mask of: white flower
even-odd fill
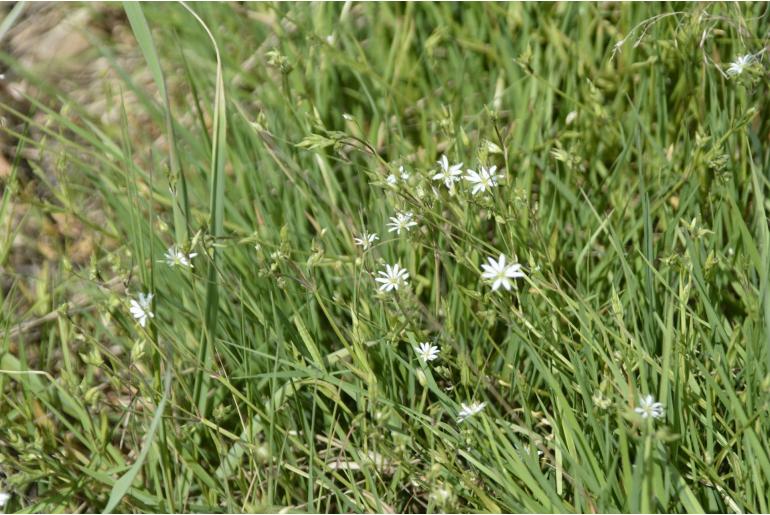
[[[133,299],[130,302],[130,311],[132,316],[137,320],[141,327],[145,327],[148,318],[154,318],[154,314],[150,311],[153,294],[151,293],[146,294],[142,293],[139,293],[138,301]]]
[[[475,402],[467,406],[465,403],[460,404],[462,408],[458,414],[457,422],[462,423],[466,419],[482,411],[487,404],[484,402],[479,403]]]
[[[440,351],[439,347],[426,342],[424,342],[419,344],[419,347],[414,347],[415,351],[423,362],[428,362],[437,359],[438,355]]]
[[[409,179],[410,175],[410,174],[405,168],[402,164],[399,168],[399,172],[401,177],[401,179],[405,181]]]
[[[369,234],[365,230],[360,237],[354,237],[354,243],[357,245],[362,246],[364,250],[369,249],[374,241],[380,239],[376,233]]]
[[[753,54],[747,54],[742,56],[737,57],[730,65],[727,70],[727,76],[733,77],[741,74],[748,65],[752,62],[753,58]]]
[[[408,272],[398,264],[392,266],[386,264],[386,270],[377,272],[381,277],[374,278],[376,282],[382,283],[379,287],[380,291],[388,292],[393,290],[397,290],[401,285],[406,283],[409,277]]]
[[[498,185],[498,177],[496,174],[496,166],[486,168],[482,166],[480,172],[476,172],[472,170],[467,170],[468,174],[464,178],[468,181],[474,184],[472,190],[472,194],[476,195],[477,193],[489,190]]]
[[[396,232],[400,235],[402,230],[409,231],[412,226],[418,225],[413,221],[413,212],[406,212],[402,213],[397,213],[395,217],[390,217],[391,222],[386,225],[390,227],[389,232]]]
[[[4,508],[7,503],[10,500],[11,496],[9,493],[4,492],[0,492],[0,508]]]
[[[537,449],[537,456],[539,457],[543,456],[544,452],[533,445],[526,444],[520,447],[523,452],[528,455],[531,455],[532,451],[533,448]]]
[[[190,253],[186,254],[180,251],[176,246],[172,246],[167,251],[164,257],[167,265],[171,267],[180,266],[182,267],[193,268],[191,261],[198,253]]]
[[[656,402],[652,395],[647,395],[639,400],[639,406],[635,408],[635,412],[643,418],[651,417],[656,419],[664,417],[664,407],[660,402]]]
[[[391,185],[395,186],[397,183],[397,179],[395,175],[391,174],[386,178],[386,182],[390,185]]]
[[[453,188],[454,183],[459,181],[461,179],[462,171],[461,170],[463,163],[461,163],[450,166],[446,156],[442,155],[440,160],[437,162],[441,169],[437,174],[432,177],[433,180],[439,180],[444,182],[445,186],[449,189]]]
[[[446,504],[451,500],[452,494],[451,490],[444,485],[440,484],[431,492],[429,496],[429,500],[431,500],[440,506],[444,506]]]
[[[513,264],[506,264],[506,259],[504,255],[500,254],[498,262],[489,256],[488,260],[488,264],[482,264],[482,278],[492,282],[492,290],[495,291],[501,286],[510,291],[511,287],[510,279],[525,277],[525,275],[521,270],[521,265],[517,263]]]

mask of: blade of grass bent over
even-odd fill
[[[182,3],[204,29],[209,37],[215,50],[217,63],[212,148],[210,195],[210,231],[215,241],[223,235],[224,185],[224,172],[226,141],[226,117],[222,62],[218,46],[214,37],[204,22],[190,7]],[[211,351],[216,335],[219,296],[218,292],[217,261],[217,246],[212,246],[207,280],[205,318],[206,337],[202,342],[198,356],[200,368],[197,373],[194,391],[194,400],[201,414],[205,418],[208,382],[205,370],[211,368]]]

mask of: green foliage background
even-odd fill
[[[9,279],[2,292],[0,355],[0,468],[11,511],[122,511],[499,512],[767,512],[770,508],[768,265],[768,143],[767,7],[763,4],[282,3],[260,4],[159,4],[113,6],[109,14],[132,33],[128,44],[90,33],[91,55],[103,58],[118,82],[96,79],[93,87],[106,101],[100,118],[38,70],[1,55],[9,70],[38,87],[25,110],[4,101],[5,132],[18,146],[11,173],[2,180],[0,263]],[[22,225],[19,207],[27,220],[67,215],[87,229],[95,242],[87,264],[67,258],[73,240],[61,237],[61,258],[45,262],[45,272],[33,280],[9,266]],[[463,186],[452,195],[431,179],[441,153],[469,168],[495,164],[507,177],[490,196],[471,196]],[[528,273],[513,292],[493,292],[480,278],[479,264],[501,252],[521,262]],[[378,294],[372,275],[395,261],[408,268],[411,283],[394,294]],[[138,292],[154,292],[154,319],[142,330],[127,309]],[[198,253],[192,270],[166,267],[162,256],[172,243]],[[419,228],[399,236],[386,231],[387,218],[399,210],[414,211]],[[633,410],[647,393],[666,405],[663,420],[641,419]],[[425,340],[441,346],[440,359],[424,365],[412,348]],[[458,425],[459,403],[487,402],[483,412]],[[752,65],[734,78],[725,73],[730,61],[754,53]],[[365,253],[352,242],[366,228],[381,239]],[[384,179],[403,165],[412,175],[391,187]]]

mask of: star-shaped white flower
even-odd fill
[[[409,231],[412,227],[417,225],[413,218],[413,212],[405,212],[403,213],[397,213],[395,217],[390,217],[391,222],[386,225],[391,228],[389,228],[389,232],[396,232],[400,235],[402,230]]]
[[[753,60],[754,55],[750,54],[746,54],[736,58],[729,66],[727,70],[727,76],[733,77],[741,74],[747,66],[749,66]]]
[[[391,174],[386,178],[386,182],[390,185],[395,186],[397,183],[397,179],[395,175]]]
[[[457,422],[461,423],[468,418],[472,416],[477,414],[483,410],[487,403],[484,402],[479,403],[475,402],[467,406],[465,403],[460,404],[462,408],[458,414]]]
[[[409,179],[410,175],[410,174],[405,168],[402,164],[399,168],[399,172],[401,179],[405,181]]]
[[[480,192],[485,192],[498,185],[498,177],[496,173],[497,166],[493,166],[488,168],[482,166],[478,173],[473,170],[467,170],[468,174],[464,178],[469,182],[473,183],[472,194],[475,195]]]
[[[424,362],[428,362],[437,359],[440,351],[439,347],[426,342],[422,342],[424,343],[420,343],[418,347],[414,347],[415,352],[417,353],[419,358]]]
[[[506,257],[501,253],[497,262],[491,257],[488,258],[488,264],[482,264],[482,278],[492,282],[492,290],[497,291],[501,285],[510,292],[511,286],[510,279],[525,277],[525,275],[521,270],[521,265],[517,263],[511,264],[506,264]]]
[[[130,304],[130,314],[137,320],[141,327],[145,328],[148,318],[154,318],[154,315],[151,310],[151,305],[153,294],[151,293],[146,294],[142,293],[139,293],[138,300],[131,299]]]
[[[398,264],[393,265],[393,266],[386,264],[386,270],[377,272],[381,277],[375,278],[375,281],[381,283],[378,290],[385,292],[389,292],[393,290],[398,290],[399,286],[406,284],[409,277],[408,272]]]
[[[520,447],[523,452],[528,455],[531,455],[532,451],[533,448],[537,449],[537,456],[539,457],[543,456],[544,452],[533,445],[526,444]]]
[[[652,395],[647,395],[644,397],[640,398],[638,407],[635,408],[635,412],[643,418],[647,418],[650,417],[656,419],[664,417],[664,407],[662,403],[656,401]]]
[[[7,503],[10,500],[11,496],[9,493],[4,492],[0,492],[0,508],[4,508]]]
[[[378,235],[375,233],[370,234],[365,231],[358,237],[354,237],[354,243],[359,246],[362,246],[364,250],[369,249],[374,242],[379,239]]]
[[[194,268],[191,261],[198,253],[190,253],[186,254],[182,252],[174,245],[167,250],[164,258],[167,265],[171,267],[179,266],[189,268]]]
[[[440,171],[431,178],[434,180],[439,180],[444,182],[445,186],[450,190],[456,182],[460,181],[462,173],[462,169],[463,163],[461,163],[450,166],[446,156],[442,155],[440,160],[436,162],[440,165]]]

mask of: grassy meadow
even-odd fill
[[[770,13],[761,3],[274,3],[129,3],[121,4],[5,4],[0,14],[0,494],[5,512],[770,512],[770,234],[770,105],[768,101]]]

